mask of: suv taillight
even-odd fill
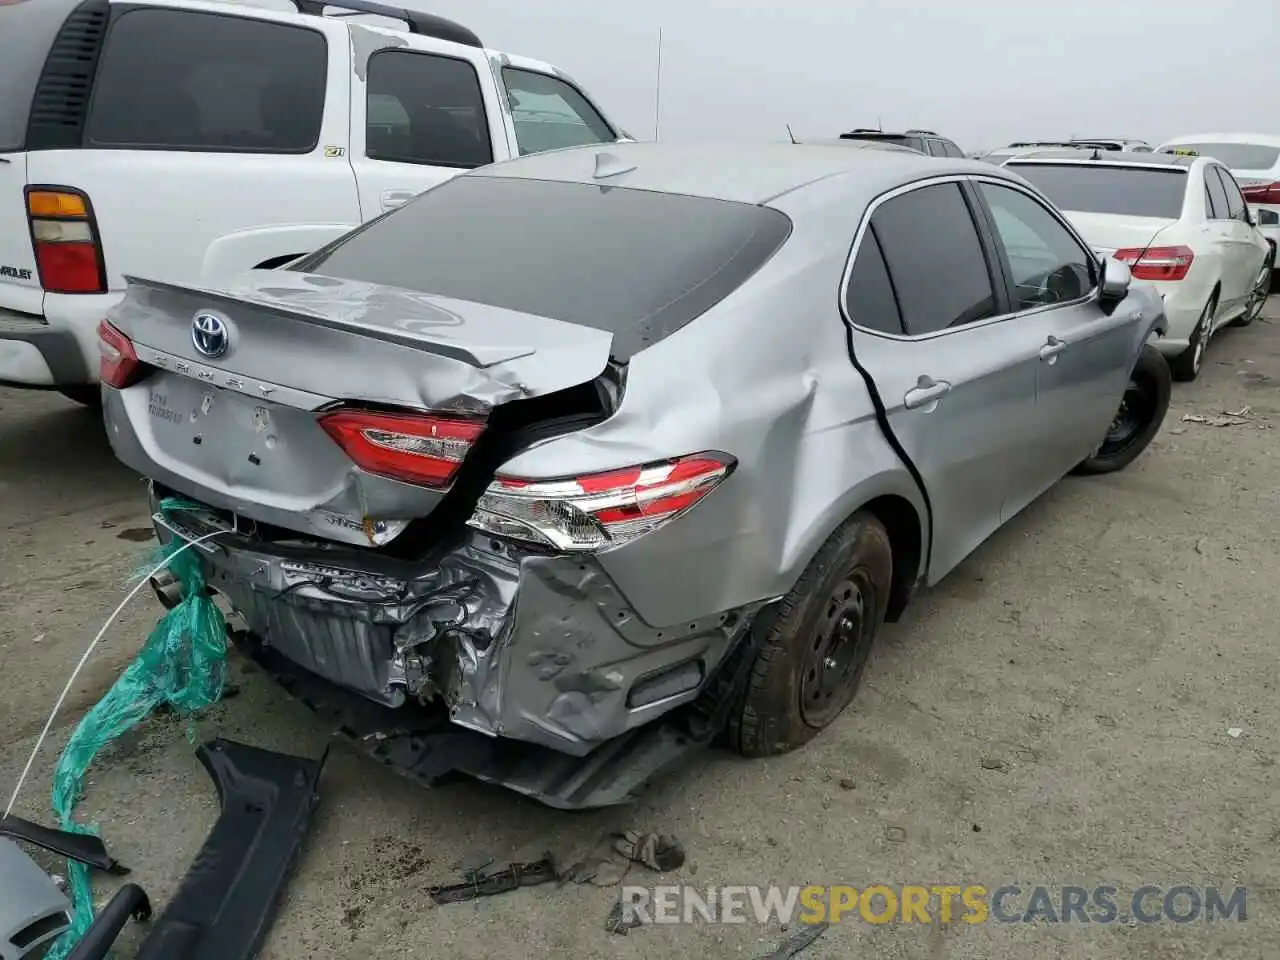
[[[100,362],[100,379],[102,383],[117,389],[124,389],[140,381],[155,368],[140,362],[130,339],[124,333],[104,319],[98,327]]]
[[[1195,258],[1194,251],[1188,247],[1179,245],[1142,248],[1127,248],[1118,250],[1113,254],[1114,258],[1128,264],[1133,278],[1150,281],[1178,281],[1185,278]]]
[[[1280,205],[1280,182],[1255,184],[1247,187],[1241,186],[1241,191],[1246,201],[1251,204]]]
[[[562,480],[532,480],[498,476],[481,497],[468,525],[494,535],[564,551],[593,551],[617,546],[649,532],[679,516],[716,489],[733,471],[737,461],[727,455],[710,452]]]
[[[107,292],[105,267],[92,207],[85,193],[72,188],[43,186],[26,188],[26,202],[30,233],[41,285],[46,292],[69,294],[91,294]]]
[[[486,427],[483,420],[413,412],[386,412],[355,409],[342,409],[319,417],[318,423],[355,463],[367,472],[425,487],[444,488],[450,484],[470,449]]]

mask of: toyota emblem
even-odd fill
[[[194,347],[202,356],[213,359],[224,355],[230,345],[230,332],[227,323],[220,317],[211,313],[202,312],[193,317],[191,337]]]

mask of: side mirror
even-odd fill
[[[1129,266],[1123,262],[1112,257],[1104,257],[1102,265],[1102,278],[1100,295],[1103,302],[1117,302],[1124,299],[1127,295],[1131,284],[1132,278]]]

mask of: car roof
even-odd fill
[[[1019,165],[1031,162],[1051,161],[1058,163],[1071,163],[1133,167],[1174,167],[1189,168],[1198,160],[1204,158],[1152,152],[1098,151],[1086,149],[1055,149],[1017,155],[1009,160],[1009,165]]]
[[[990,168],[976,160],[933,158],[912,150],[852,149],[847,145],[772,143],[738,143],[711,145],[667,145],[648,141],[589,145],[539,153],[483,167],[462,175],[468,177],[505,177],[623,187],[762,205],[809,184],[853,170],[864,171],[869,179],[878,180],[900,176],[905,180],[934,173],[943,174],[952,168],[969,173]]]
[[[843,149],[866,150],[878,150],[905,153],[914,153],[918,155],[918,151],[887,139],[882,142],[875,139],[858,139],[838,137],[834,138],[804,139],[797,144],[839,147]]]
[[[1220,133],[1187,134],[1165,140],[1160,146],[1174,145],[1188,143],[1234,143],[1276,147],[1280,147],[1280,135],[1273,134],[1240,132],[1232,133]]]

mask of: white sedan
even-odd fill
[[[1280,135],[1258,133],[1211,133],[1179,136],[1160,146],[1159,151],[1212,157],[1230,169],[1252,209],[1262,233],[1274,244],[1280,244]],[[1273,283],[1273,287],[1280,292],[1280,284]]]
[[[1168,359],[1175,379],[1194,380],[1199,374],[1206,348],[1215,331],[1227,324],[1248,325],[1261,311],[1269,284],[1274,251],[1256,225],[1239,187],[1229,170],[1212,158],[1156,153],[1062,150],[1013,157],[1003,165],[1023,176],[1054,201],[1098,254],[1128,262],[1134,279],[1151,282],[1164,297],[1168,334],[1154,343]]]

